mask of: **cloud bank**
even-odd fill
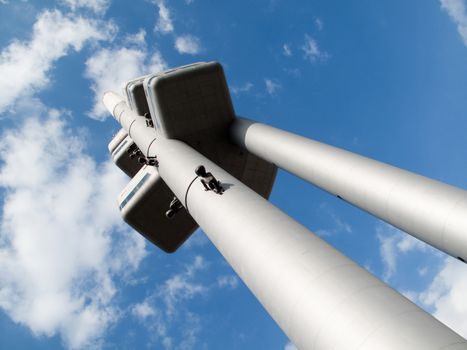
[[[0,114],[10,107],[18,98],[32,95],[37,91],[46,87],[50,81],[50,71],[56,61],[73,51],[80,51],[86,43],[107,40],[113,35],[115,28],[111,24],[81,17],[77,15],[65,15],[57,10],[43,11],[38,17],[34,25],[31,39],[27,41],[21,41],[15,40],[2,50],[0,54],[0,101]]]
[[[465,0],[440,0],[441,8],[448,13],[452,20],[457,26],[457,30],[463,41],[467,47],[467,13],[466,8],[467,8]]]
[[[110,161],[98,165],[85,151],[86,135],[72,130],[66,125],[67,114],[37,104],[24,107],[30,111],[21,128],[6,131],[0,140],[0,155],[2,162],[0,170],[0,185],[4,192],[0,226],[0,306],[14,321],[30,328],[34,334],[47,336],[60,335],[65,345],[73,349],[97,346],[106,331],[119,317],[119,307],[114,299],[117,293],[115,279],[127,276],[135,271],[146,253],[144,239],[124,228],[115,201],[116,194],[128,181]]]

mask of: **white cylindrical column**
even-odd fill
[[[148,156],[148,151],[150,146],[154,141],[156,137],[156,133],[153,127],[147,127],[146,120],[143,116],[138,116],[135,112],[131,110],[122,97],[115,93],[111,92],[106,92],[103,97],[103,103],[118,122],[136,144],[143,154],[144,156]]]
[[[150,147],[149,155],[158,157],[160,175],[179,199],[184,198],[183,203],[214,244],[291,340],[301,349],[413,350],[467,350],[467,341],[350,260],[212,162],[182,142],[157,137]],[[194,171],[202,163],[224,186],[225,192],[221,195],[205,190]]]
[[[213,163],[180,141],[170,140],[158,140],[153,146],[159,160],[159,173],[178,198],[185,198],[189,212],[242,279],[288,336],[301,349],[329,349],[390,350],[467,349],[467,343],[462,338],[343,255]],[[227,188],[222,196],[205,190],[198,179],[190,186],[195,176],[194,169],[202,163]]]
[[[244,147],[250,152],[276,165],[329,192],[445,252],[454,257],[467,261],[467,191],[383,163],[331,146],[266,125],[239,118],[232,125],[231,134],[235,142]]]

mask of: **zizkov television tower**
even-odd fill
[[[119,204],[124,220],[137,231],[166,252],[174,252],[199,225],[282,329],[299,349],[420,350],[467,350],[467,341],[325,242],[267,201],[279,167],[292,173],[463,261],[467,260],[467,192],[463,190],[327,145],[265,125],[236,117],[221,64],[214,62],[202,62],[131,80],[124,85],[124,98],[110,91],[104,95],[103,103],[123,128],[108,145],[113,159],[132,179],[119,196]]]

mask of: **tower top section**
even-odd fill
[[[167,138],[185,140],[196,134],[205,133],[209,130],[224,129],[235,117],[234,111],[222,66],[217,62],[199,62],[147,76],[143,81],[144,90],[146,95],[152,120],[156,129]]]

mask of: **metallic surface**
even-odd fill
[[[188,142],[187,138],[207,139],[211,136],[219,136],[217,131],[225,128],[235,117],[229,93],[222,67],[218,62],[200,62],[158,73],[147,77],[144,81],[144,89],[155,128],[166,138],[178,139]]]
[[[144,90],[143,83],[146,76],[141,76],[143,77],[136,78],[126,82],[123,88],[123,92],[127,103],[130,108],[138,115],[142,116],[150,113]]]
[[[173,252],[185,242],[198,226],[183,209],[173,220],[167,219],[164,215],[174,195],[160,177],[154,175],[146,185],[140,188],[135,196],[121,211],[124,220],[137,231],[166,252]],[[223,167],[231,171],[248,186],[264,197],[268,198],[274,182],[277,169],[274,165],[261,159],[254,155],[241,149],[237,146],[225,143],[205,148],[206,153],[213,155],[214,159],[219,160]],[[154,129],[146,126],[146,118],[137,115],[120,96],[108,92],[104,97],[104,103],[111,106],[114,115],[128,133],[132,140],[139,140],[137,144],[145,157],[151,157],[154,153],[148,151],[160,136]],[[137,179],[133,179],[122,192],[119,201],[121,205],[125,193],[129,192],[136,185]],[[178,197],[183,202],[185,197]]]
[[[467,349],[467,342],[458,335],[330,246],[208,159],[182,142],[155,136],[153,143],[145,133],[136,133],[132,138],[142,150],[149,144],[148,154],[159,158],[159,174],[178,198],[186,198],[186,207],[192,216],[239,275],[297,347],[303,349],[418,350],[440,350]],[[201,163],[224,184],[228,185],[221,196],[205,189],[195,177],[194,169]],[[105,94],[104,103],[117,120],[121,120],[118,96]]]
[[[127,135],[113,151],[111,154],[111,157],[113,161],[124,173],[130,177],[133,177],[141,168],[143,164],[139,163],[137,157],[131,158],[128,151],[135,144],[129,135]]]
[[[120,129],[112,138],[108,145],[108,150],[111,155],[119,145],[125,138],[128,134],[127,133],[124,129]]]
[[[234,141],[250,152],[276,165],[329,192],[445,252],[454,257],[467,261],[467,191],[407,171],[328,145],[269,126],[244,119],[237,118],[232,125],[231,134]]]
[[[150,241],[161,249],[168,253],[175,252],[190,236],[198,227],[196,223],[183,207],[173,219],[168,219],[165,214],[174,195],[159,175],[157,168],[152,166],[144,166],[134,177],[120,194],[118,198],[119,207],[124,221]]]

